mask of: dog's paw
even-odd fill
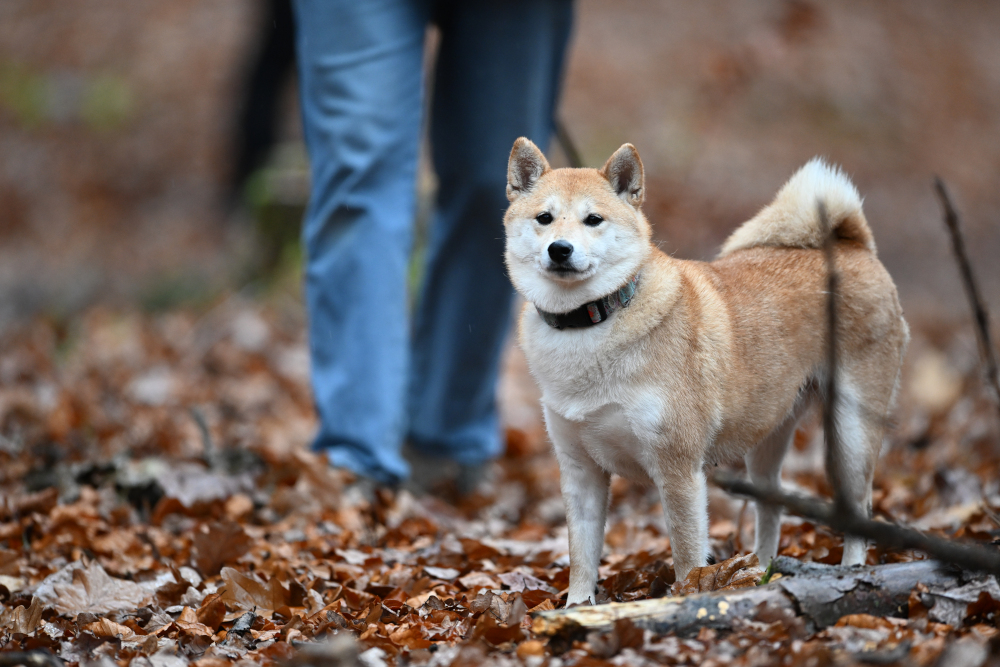
[[[581,600],[571,601],[567,599],[566,609],[571,608],[583,606],[593,606],[594,604],[591,597],[588,597]]]

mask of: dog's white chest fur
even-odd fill
[[[533,373],[542,391],[542,400],[549,421],[557,417],[572,433],[574,442],[584,448],[593,460],[608,472],[634,479],[648,479],[653,447],[662,431],[667,409],[664,387],[650,385],[648,375],[642,372],[645,364],[641,347],[628,347],[609,357],[606,346],[611,321],[579,331],[558,331],[550,328],[534,315],[528,315],[525,350]]]

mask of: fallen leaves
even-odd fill
[[[40,598],[36,596],[31,599],[30,605],[26,607],[22,605],[13,608],[5,607],[0,611],[0,626],[13,633],[28,634],[33,633],[40,623],[43,609]]]
[[[115,638],[127,640],[131,639],[135,636],[135,632],[131,628],[112,621],[106,618],[103,618],[85,625],[80,629],[87,631],[100,638]]]
[[[224,603],[240,610],[260,609],[268,611],[274,611],[287,605],[288,593],[276,578],[272,577],[267,583],[263,583],[232,568],[227,567],[222,569],[221,576],[225,586],[221,591],[221,598]]]
[[[764,574],[763,568],[761,568],[756,553],[742,556],[736,556],[720,563],[692,569],[684,580],[674,583],[671,591],[672,595],[685,595],[722,590],[728,590],[756,586]]]
[[[192,554],[194,561],[200,572],[206,575],[213,575],[219,572],[220,568],[225,564],[233,562],[248,552],[252,541],[240,525],[232,521],[204,524],[198,528],[192,541]]]
[[[61,613],[75,615],[83,612],[98,614],[123,609],[131,609],[139,606],[151,595],[135,582],[111,577],[96,560],[85,564],[81,561],[68,565],[42,582],[36,590],[36,594],[47,606],[51,606]]]
[[[173,313],[161,320],[98,317],[82,322],[78,342],[62,364],[21,365],[20,388],[0,388],[0,427],[16,423],[23,447],[11,449],[14,431],[1,432],[0,454],[3,503],[0,509],[0,620],[11,650],[43,646],[70,663],[101,658],[138,667],[223,667],[238,661],[269,666],[315,649],[318,662],[330,651],[357,656],[366,664],[542,664],[557,655],[564,665],[649,664],[824,664],[887,660],[903,654],[916,665],[932,665],[961,640],[964,652],[995,639],[1000,592],[992,580],[970,580],[950,591],[920,587],[911,594],[907,619],[853,616],[818,634],[790,610],[758,610],[756,619],[728,634],[705,630],[694,637],[659,636],[628,622],[557,645],[531,633],[530,614],[563,606],[569,577],[564,519],[555,463],[537,435],[513,431],[512,456],[498,463],[497,481],[468,503],[455,506],[403,492],[379,494],[371,503],[352,496],[348,479],[305,448],[313,426],[310,398],[302,376],[292,378],[277,368],[286,352],[305,349],[300,329],[282,338],[281,327],[270,322],[268,338],[285,352],[270,354],[265,346],[236,344],[225,318],[190,319]],[[599,600],[629,601],[755,586],[763,571],[747,550],[752,513],[715,496],[710,544],[719,563],[696,569],[677,583],[656,493],[615,479],[598,590]],[[873,499],[876,513],[911,519],[970,540],[1000,538],[1000,490],[985,452],[964,468],[946,465],[961,449],[948,443],[933,458],[904,444],[888,449]],[[819,526],[791,519],[783,525],[780,551],[804,560],[839,562],[842,538]],[[939,402],[940,415],[915,427],[956,444],[975,413]],[[796,484],[825,493],[823,476],[811,470],[791,473]],[[805,457],[816,435],[797,435],[795,449]],[[6,353],[34,343],[15,341],[0,350],[0,371]],[[873,552],[872,559],[908,559],[913,554]],[[29,490],[23,479],[44,480]],[[337,648],[327,640],[351,637]]]

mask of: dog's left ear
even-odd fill
[[[627,203],[636,208],[640,207],[644,199],[644,169],[638,151],[631,143],[625,143],[607,160],[600,172],[609,182],[617,194]]]
[[[508,200],[512,202],[518,197],[530,190],[541,176],[551,168],[543,154],[533,142],[523,136],[515,141],[509,158],[507,184],[506,192]]]

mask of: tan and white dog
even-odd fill
[[[797,172],[768,206],[732,234],[712,263],[670,258],[651,243],[651,228],[640,208],[645,195],[642,163],[634,146],[625,143],[601,169],[551,169],[541,151],[524,137],[515,142],[507,169],[506,262],[511,280],[527,302],[520,321],[520,342],[541,392],[546,424],[559,464],[569,532],[571,573],[567,604],[594,599],[603,542],[610,474],[651,481],[658,487],[667,520],[677,578],[706,563],[708,535],[705,465],[744,456],[753,483],[777,486],[783,459],[800,416],[819,396],[826,375],[826,265],[817,202],[824,202],[836,240],[834,254],[840,280],[837,335],[839,400],[834,411],[842,445],[827,456],[829,473],[838,493],[859,512],[870,512],[872,479],[909,334],[893,282],[878,258],[857,190],[842,172],[815,158]],[[755,550],[763,564],[776,554],[780,533],[780,510],[757,507]],[[862,539],[846,538],[842,563],[863,564],[868,547]]]

